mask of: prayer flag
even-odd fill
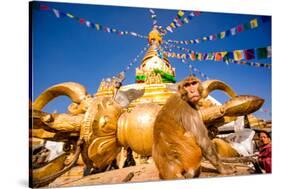
[[[173,22],[169,25],[173,28],[176,28],[175,24]]]
[[[134,32],[130,32],[132,36],[136,36],[138,35]]]
[[[189,56],[192,61],[193,61],[197,58],[196,57],[195,53],[190,53]]]
[[[179,27],[183,25],[183,23],[177,18],[174,19],[176,26],[178,26]]]
[[[257,19],[254,19],[250,21],[251,28],[255,28],[259,26],[258,25]]]
[[[200,11],[196,11],[194,12],[195,16],[199,16],[201,14]]]
[[[251,29],[251,24],[250,23],[246,23],[242,26],[244,26],[244,31],[246,31],[250,29]]]
[[[153,9],[149,9],[149,11],[151,14],[155,14],[154,10]]]
[[[213,60],[214,58],[214,53],[210,52],[212,53],[208,53],[206,60]]]
[[[182,20],[186,23],[189,23],[188,17],[187,19],[186,17]]]
[[[236,30],[237,28],[236,32],[237,30],[237,33],[239,33],[244,31],[244,28],[243,24],[241,24],[237,26]]]
[[[85,23],[85,19],[81,18],[80,17],[79,21],[82,25],[83,24]]]
[[[223,52],[221,52],[221,55],[223,59],[224,57],[224,56],[229,52],[225,51]]]
[[[271,46],[268,46],[267,49],[267,58],[270,58],[272,55],[272,50]]]
[[[216,52],[218,53],[215,53],[215,61],[221,61],[222,60],[222,56],[220,52]]]
[[[191,12],[189,15],[193,17],[195,16],[194,12]]]
[[[182,54],[181,57],[182,59],[186,59],[186,54]]]
[[[233,52],[234,56],[234,60],[238,61],[242,59],[243,59],[243,51],[241,50],[236,50]]]
[[[236,28],[235,27],[230,29],[231,35],[236,35]]]
[[[197,53],[196,56],[197,60],[202,60],[203,58],[203,57],[202,53]]]
[[[248,50],[244,50],[244,55],[246,60],[254,59],[255,58],[255,54],[254,49],[246,49]]]
[[[74,18],[74,16],[69,13],[65,14],[70,18]]]
[[[225,37],[228,37],[230,34],[230,30],[226,30]]]
[[[44,5],[40,5],[40,10],[49,10],[50,8],[48,6]]]
[[[172,33],[173,31],[171,26],[167,26],[166,29],[170,32]]]
[[[233,59],[233,52],[228,52],[224,55],[223,60],[223,61],[228,62],[230,62],[231,59]]]
[[[178,17],[180,18],[185,14],[184,11],[180,10],[178,12]]]
[[[85,21],[85,23],[87,27],[91,27],[91,22],[89,21]]]
[[[207,41],[208,39],[208,37],[203,37],[203,39],[202,37],[203,41]]]
[[[96,31],[97,29],[99,31],[101,27],[99,24],[95,24]]]
[[[200,43],[200,39],[198,38],[199,39],[195,39],[195,43]]]
[[[60,18],[60,12],[56,9],[52,9],[54,13],[57,18]]]
[[[225,37],[226,32],[224,31],[222,32],[220,32],[220,39],[226,38]]]
[[[203,60],[206,60],[208,55],[208,53],[203,53]]]
[[[256,50],[257,54],[257,58],[260,59],[267,58],[267,48],[257,48]]]

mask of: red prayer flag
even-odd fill
[[[243,24],[241,24],[237,26],[237,32],[243,32],[244,31],[244,27]]]
[[[81,18],[80,17],[79,21],[82,25],[83,24],[85,23],[85,19]]]
[[[49,10],[50,8],[48,6],[44,5],[40,5],[40,10]]]
[[[244,50],[244,56],[246,60],[254,59],[255,58],[255,54],[254,49],[246,49],[248,50]]]
[[[200,15],[200,11],[194,11],[195,16],[199,16]]]

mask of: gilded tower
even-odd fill
[[[171,67],[171,66],[168,59],[166,54],[163,51],[160,45],[162,44],[162,37],[161,35],[155,27],[149,34],[148,37],[148,41],[150,46],[145,55],[142,61],[140,66],[136,69],[136,83],[158,84],[163,83],[175,83],[175,69]]]
[[[154,103],[159,105],[163,105],[169,96],[175,92],[170,90],[166,87],[169,85],[172,85],[176,82],[175,77],[175,68],[172,67],[166,55],[163,51],[161,47],[162,41],[162,36],[156,28],[152,28],[154,29],[148,34],[149,47],[142,60],[139,67],[136,68],[136,83],[122,86],[120,90],[139,89],[145,89],[144,95],[131,103],[129,108],[134,108],[137,104],[150,103]],[[112,95],[113,88],[107,80],[103,80],[100,85],[98,91],[94,96],[105,96]]]

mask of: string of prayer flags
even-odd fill
[[[157,25],[157,21],[156,18],[157,16],[154,10],[153,9],[149,9],[150,14],[151,12],[151,17],[153,21],[153,26]]]
[[[187,62],[183,59],[182,58],[182,62],[185,64],[188,64],[189,69],[191,73],[189,74],[192,74],[192,70],[193,71],[199,74],[201,78],[206,79],[204,80],[209,80],[210,79],[206,74],[202,72],[197,68],[196,68],[189,63]]]
[[[137,57],[133,59],[123,71],[124,72],[125,72],[129,71],[131,67],[135,64],[140,56],[145,52],[146,52],[146,51],[148,48],[149,44],[148,44],[140,51],[141,52],[137,54],[139,55],[135,56]]]
[[[272,54],[272,50],[271,46],[264,47],[258,48],[249,49],[237,50],[230,51],[214,52],[210,52],[206,53],[196,52],[187,48],[182,47],[171,44],[167,42],[165,44],[169,45],[171,47],[176,48],[180,50],[185,51],[191,54],[194,54],[195,57],[199,57],[200,60],[202,56],[203,58],[203,60],[214,60],[212,59],[219,61],[223,59],[226,60],[233,59],[236,61],[244,60],[259,59],[271,58]]]
[[[105,26],[102,25],[97,23],[93,23],[90,21],[83,18],[81,18],[77,17],[70,13],[66,13],[48,6],[39,4],[39,8],[35,8],[35,10],[46,11],[52,12],[57,18],[67,17],[75,20],[79,22],[80,24],[85,25],[89,28],[92,28],[98,31],[102,31],[108,33],[113,33],[118,35],[121,36],[129,35],[134,37],[147,39],[147,36],[141,35],[135,32],[123,31]]]
[[[173,45],[166,42],[165,44],[164,42],[164,48],[170,50],[165,52],[166,53],[168,57],[177,58],[188,59],[188,58],[192,61],[212,60],[213,61],[222,61],[228,64],[228,63],[239,64],[243,64],[251,66],[258,67],[271,68],[271,64],[267,64],[255,62],[251,62],[239,60],[235,60],[234,57],[234,53],[233,51],[227,52],[228,51],[218,52],[212,52],[206,53],[196,52],[189,49]],[[178,53],[172,52],[172,49],[167,47],[166,44],[170,47],[179,49],[187,52],[186,54],[184,53]],[[250,58],[254,56],[254,53],[253,53],[255,49],[246,49],[248,50],[243,50],[243,52],[248,52],[248,59],[250,56]],[[266,47],[267,51],[268,51],[267,56],[271,56],[271,47],[269,46],[270,47]],[[240,55],[241,51],[238,51],[238,55]],[[264,49],[262,48],[258,48],[255,50],[260,49]],[[240,58],[235,58],[237,59],[241,58],[239,57]]]
[[[240,24],[227,30],[222,31],[216,34],[213,34],[195,39],[179,41],[175,40],[168,40],[168,42],[170,42],[178,44],[187,44],[185,45],[192,44],[197,44],[201,42],[212,41],[222,39],[224,39],[231,36],[234,36],[240,33],[253,29],[258,28],[261,23],[264,23],[271,19],[269,18],[271,17],[266,17],[262,16],[262,17],[255,18],[246,23],[242,24]],[[169,28],[170,30],[173,28]],[[168,28],[167,30],[169,31]]]
[[[165,51],[165,52],[168,57],[182,59],[188,59],[188,58],[192,61],[201,61],[205,60],[220,61],[218,62],[222,61],[228,64],[228,63],[237,64],[246,65],[254,67],[260,67],[269,68],[269,69],[273,66],[270,64],[268,64],[256,62],[241,61],[237,61],[233,59],[226,59],[227,53],[225,52],[221,52],[213,53],[211,56],[211,59],[198,59],[198,55],[194,53],[186,53],[188,54],[182,53],[177,53]],[[202,57],[209,57],[210,55],[205,55]]]
[[[201,13],[198,11],[191,12],[189,15],[185,16],[183,15],[185,15],[185,11],[181,10],[179,10],[176,17],[173,20],[166,28],[166,30],[172,33],[174,30],[175,29],[184,25],[185,24],[189,23],[193,18],[193,17],[198,16],[200,16]]]
[[[150,15],[151,13],[151,18],[153,22],[152,24],[154,28],[155,26],[161,34],[164,35],[168,32],[166,30],[161,27],[163,26],[158,25],[157,21],[156,17],[157,19],[157,16],[154,10],[153,9],[149,9]]]

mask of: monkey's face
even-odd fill
[[[188,101],[193,104],[197,104],[201,97],[201,95],[199,89],[199,85],[200,85],[199,81],[193,80],[194,81],[189,81],[185,82],[185,84],[183,86],[184,90],[188,91],[187,92]]]

